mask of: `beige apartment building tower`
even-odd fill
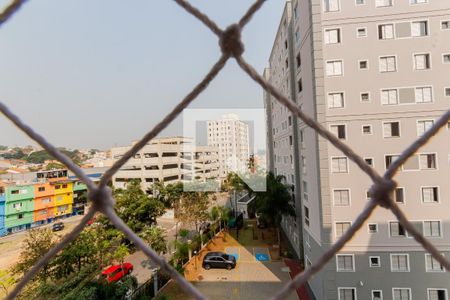
[[[154,183],[158,182],[169,183],[173,183],[179,181],[192,181],[190,180],[205,181],[208,179],[218,179],[219,173],[218,153],[216,148],[208,146],[198,146],[193,143],[193,139],[184,137],[164,137],[153,139],[146,145],[132,158],[114,175],[112,181],[115,188],[125,188],[127,183],[132,180],[138,180],[141,184],[142,189],[146,191],[150,191]],[[133,146],[127,146],[125,147],[115,147],[111,149],[112,158],[117,161],[121,156]]]
[[[387,168],[403,150],[427,130],[450,106],[450,0],[293,0],[287,2],[273,49],[281,49],[277,55],[270,55],[269,68],[264,71],[264,76],[282,91],[284,85],[296,89],[291,99],[307,113],[349,145],[380,173],[384,173]],[[308,282],[309,286],[316,299],[353,300],[357,299],[432,300],[449,300],[450,284],[450,273],[445,270],[406,232],[389,211],[379,208],[358,233],[324,269]],[[371,185],[370,179],[336,148],[299,121],[293,132],[297,132],[298,157],[292,161],[298,164],[298,179],[293,181],[300,196],[296,198],[295,207],[301,206],[301,223],[288,219],[282,220],[285,232],[301,227],[303,242],[296,252],[304,258],[306,267],[317,260],[343,234],[367,203],[367,192]],[[450,124],[403,165],[395,180],[399,183],[393,198],[412,222],[445,256],[450,257],[450,160]],[[285,174],[284,157],[295,154],[284,147],[279,137],[290,114],[266,93],[264,97],[267,113],[269,167],[276,173]],[[284,60],[285,68],[280,68]]]
[[[232,171],[235,172],[246,166],[250,155],[249,134],[249,128],[247,124],[239,119],[238,115],[234,114],[226,114],[217,120],[211,120],[207,122],[207,144],[218,149],[219,173],[220,178],[226,178],[227,174]]]

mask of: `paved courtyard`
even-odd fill
[[[208,299],[217,300],[267,299],[272,296],[288,282],[291,280],[289,269],[283,260],[278,257],[276,248],[274,249],[274,241],[271,233],[264,234],[265,239],[259,238],[258,240],[255,236],[261,236],[250,229],[239,232],[239,240],[236,239],[236,235],[232,232],[232,234],[220,235],[201,252],[196,259],[192,259],[185,268],[185,277],[193,283]],[[204,270],[201,266],[203,257],[208,251],[222,251],[234,256],[238,259],[236,268],[229,271],[225,269],[216,269]],[[172,300],[183,299],[194,299],[188,295],[184,294],[176,284],[172,282],[163,292]],[[293,300],[298,300],[297,294],[294,292],[286,299]]]

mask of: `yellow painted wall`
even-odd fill
[[[73,195],[73,191],[72,193],[71,191],[63,194],[56,194],[54,197],[54,202],[55,206],[54,209],[54,213],[55,217],[63,215],[72,213]]]

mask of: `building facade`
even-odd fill
[[[14,181],[0,182],[0,236],[8,233],[12,233],[53,222],[55,219],[64,218],[76,214],[84,213],[84,209],[74,212],[72,206],[74,202],[74,182],[78,193],[87,191],[86,185],[76,180],[68,180],[68,170],[53,170],[49,171],[43,171],[35,173],[36,178],[32,181]]]
[[[450,97],[450,83],[446,75],[450,73],[450,1],[428,0],[294,0],[288,2],[280,24],[288,34],[282,39],[279,31],[273,49],[281,48],[283,55],[270,59],[270,66],[265,72],[265,77],[281,90],[283,84],[296,90],[292,99],[303,110],[349,145],[380,173],[384,172],[405,148],[423,134],[448,108]],[[309,286],[317,299],[428,299],[449,300],[450,275],[410,237],[389,211],[378,208],[359,232],[324,269],[309,281]],[[300,251],[308,267],[336,242],[366,205],[371,184],[370,178],[338,150],[300,121],[292,130],[297,132],[298,158],[299,175],[296,187],[300,193],[295,206],[302,206],[303,246]],[[392,197],[415,225],[445,256],[450,257],[450,220],[447,199],[450,194],[450,187],[447,183],[449,173],[450,126],[443,130],[402,166],[395,179],[399,185]],[[280,164],[278,157],[292,155],[277,142],[285,122],[289,123],[289,114],[283,115],[283,110],[270,95],[265,94],[268,121],[269,155],[270,169],[279,174],[287,172]],[[282,71],[290,72],[292,76],[282,82]],[[292,220],[285,219],[284,228],[294,227]],[[285,58],[285,69],[278,67]],[[289,55],[291,44],[293,54]]]
[[[208,179],[218,179],[219,171],[218,156],[217,151],[214,147],[206,146],[196,146],[191,138],[179,137],[165,137],[153,139],[145,146],[118,171],[113,177],[113,185],[117,188],[125,188],[128,181],[135,180],[139,181],[144,191],[151,191],[153,184],[157,182],[172,183],[179,181],[186,181],[195,180],[204,181]],[[111,149],[113,159],[119,159],[131,146],[125,147],[116,147]]]
[[[224,114],[220,120],[212,120],[207,122],[207,144],[218,149],[220,171],[220,177],[225,178],[229,172],[233,171],[235,172],[243,168],[246,168],[250,154],[248,124],[239,120],[239,117],[235,114]]]

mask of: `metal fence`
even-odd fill
[[[344,235],[309,268],[295,277],[274,295],[272,299],[285,299],[290,293],[303,284],[322,268],[355,234],[378,206],[391,210],[400,223],[417,242],[448,270],[450,270],[450,262],[425,238],[419,233],[392,199],[392,194],[397,184],[393,178],[401,166],[420,148],[424,145],[442,128],[450,121],[450,109],[438,119],[433,126],[403,152],[396,161],[392,163],[384,174],[380,175],[347,145],[343,143],[312,118],[303,113],[299,107],[268,82],[242,57],[244,46],[241,40],[241,32],[255,13],[259,10],[266,0],[257,0],[237,23],[231,25],[225,29],[219,28],[217,24],[206,15],[185,0],[172,0],[195,17],[212,31],[218,38],[222,55],[206,75],[178,105],[166,116],[103,175],[99,184],[95,185],[81,169],[42,136],[27,125],[4,104],[0,101],[0,111],[12,122],[46,150],[56,159],[65,165],[81,180],[88,186],[90,200],[94,204],[76,227],[57,245],[45,255],[28,271],[9,295],[8,299],[15,298],[36,273],[54,257],[57,253],[78,236],[95,212],[101,212],[139,248],[167,274],[180,285],[182,289],[196,299],[207,299],[196,288],[174,269],[131,230],[117,215],[114,210],[114,200],[110,189],[107,184],[115,173],[149,141],[158,134],[170,123],[201,93],[223,68],[230,58],[234,58],[240,67],[245,72],[266,91],[292,112],[297,117],[340,150],[371,178],[373,184],[370,190],[371,199]],[[13,0],[0,14],[0,26],[4,25],[21,7],[25,0]]]

